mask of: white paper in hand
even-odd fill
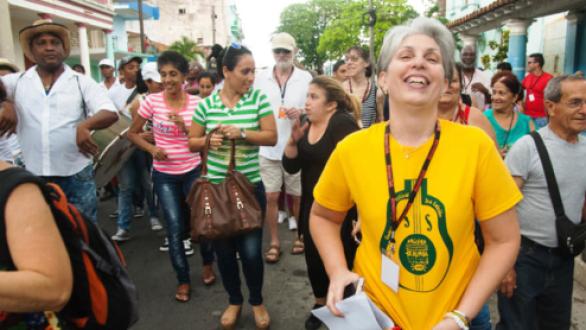
[[[344,314],[344,317],[338,317],[333,315],[326,306],[312,311],[313,314],[318,318],[331,330],[376,330],[387,329],[394,326],[392,320],[386,315],[375,305],[371,302],[364,292],[358,292],[358,293],[340,302],[336,305],[340,311]]]

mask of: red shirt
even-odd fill
[[[544,72],[539,76],[529,73],[523,80],[522,85],[525,90],[525,114],[533,118],[546,117],[547,115],[544,106],[544,90],[548,82],[553,76],[548,73]]]

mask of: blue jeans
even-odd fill
[[[156,193],[159,199],[163,213],[167,226],[167,236],[169,243],[169,253],[172,265],[176,273],[179,284],[190,284],[189,265],[186,258],[183,240],[189,232],[187,229],[190,219],[190,209],[186,202],[187,197],[191,188],[192,184],[200,175],[200,166],[186,173],[177,175],[166,174],[153,169],[153,180]],[[210,264],[214,261],[213,252],[210,242],[202,241],[200,244],[200,253],[205,264]]]
[[[213,246],[217,256],[218,266],[222,279],[223,285],[229,296],[229,304],[236,305],[242,305],[244,300],[241,290],[241,285],[239,268],[236,253],[240,256],[244,275],[249,291],[249,303],[254,306],[263,304],[262,292],[264,269],[264,265],[262,257],[262,228],[233,237],[213,241]],[[255,195],[261,207],[263,218],[266,210],[266,199],[264,186],[261,182],[255,185]]]
[[[133,196],[141,190],[145,193],[139,196],[146,196],[150,217],[157,217],[157,211],[155,207],[152,189],[152,182],[149,171],[149,165],[144,151],[140,150],[135,150],[123,166],[118,174],[119,183],[118,204],[119,215],[117,223],[119,228],[126,230],[129,229],[134,207]]]
[[[492,330],[491,317],[488,303],[486,303],[479,312],[475,318],[471,321],[469,329],[472,330]]]
[[[59,185],[64,192],[67,198],[69,203],[73,204],[85,217],[95,223],[97,223],[97,198],[96,187],[94,179],[93,165],[90,164],[79,172],[71,176],[62,177],[60,176],[46,176],[42,178],[49,182]]]
[[[496,328],[500,330],[504,329],[527,330],[531,329],[550,330],[558,330],[569,329],[571,325],[572,297],[573,285],[574,259],[570,256],[559,256],[551,249],[531,242],[523,238],[520,251],[515,266],[517,277],[517,287],[510,299],[500,294],[498,298],[498,307],[501,318]]]
[[[548,124],[548,117],[539,117],[537,118],[533,118],[534,123],[535,125],[535,129],[536,131],[545,126]]]

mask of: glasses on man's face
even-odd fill
[[[565,105],[569,108],[574,110],[583,107],[586,103],[586,99],[574,98],[572,99],[571,99],[567,102],[565,102]]]
[[[276,54],[283,54],[287,55],[291,53],[291,51],[287,49],[279,48],[275,49],[273,49],[273,52]]]

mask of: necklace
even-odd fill
[[[370,80],[367,80],[367,85],[365,90],[361,99],[361,103],[364,103],[369,92],[370,88]],[[352,79],[348,79],[349,87],[350,94],[353,94],[353,90],[351,80]]]

